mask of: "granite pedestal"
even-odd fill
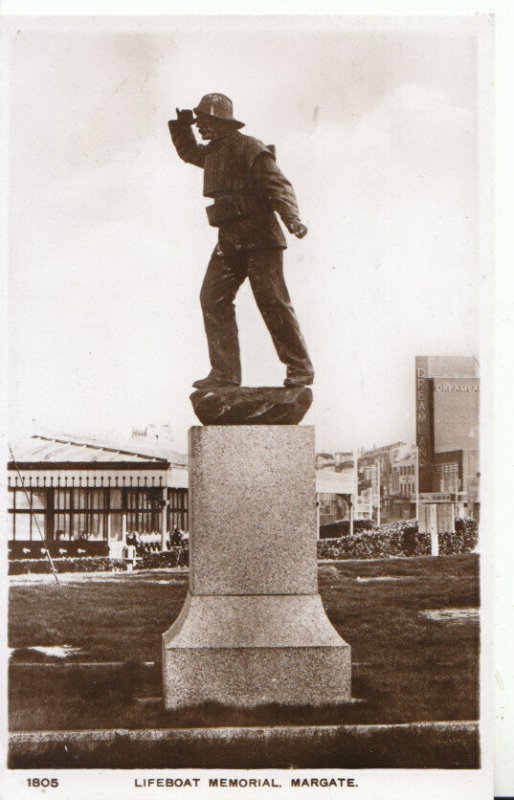
[[[284,425],[191,427],[189,443],[190,517],[190,575],[188,596],[179,617],[163,636],[164,703],[167,709],[209,701],[246,707],[267,703],[295,705],[322,705],[351,700],[351,670],[350,649],[327,619],[317,587],[314,430],[311,426]]]

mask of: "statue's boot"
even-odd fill
[[[204,389],[228,387],[232,386],[236,387],[240,385],[239,383],[233,380],[227,378],[212,376],[210,375],[205,378],[197,380],[192,384],[194,388],[199,389]]]

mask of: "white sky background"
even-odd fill
[[[220,90],[233,98],[236,116],[247,123],[244,132],[276,145],[278,163],[294,185],[309,235],[300,241],[288,236],[285,277],[317,372],[313,406],[303,422],[316,425],[318,449],[341,449],[415,439],[414,358],[416,354],[479,355],[477,39],[468,19],[360,23],[355,20],[169,18],[148,28],[111,21],[112,33],[104,32],[99,20],[72,20],[67,27],[24,19],[10,38],[10,439],[18,439],[36,427],[78,434],[129,433],[133,426],[170,422],[176,449],[186,450],[187,427],[197,423],[189,402],[192,381],[207,374],[209,367],[198,294],[217,231],[208,227],[201,187],[202,171],[177,159],[166,126],[176,107],[193,107],[204,93]],[[246,283],[237,301],[244,379],[246,385],[280,385],[285,375]]]

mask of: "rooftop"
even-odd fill
[[[35,435],[21,442],[13,443],[10,447],[10,457],[19,463],[31,463],[47,462],[66,463],[82,463],[87,462],[112,463],[116,462],[143,463],[153,462],[166,468],[168,464],[180,467],[187,467],[187,457],[183,454],[164,448],[125,442],[123,443],[84,437],[63,435]]]

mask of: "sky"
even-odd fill
[[[288,236],[285,277],[316,371],[313,404],[303,423],[315,425],[317,450],[346,450],[415,439],[414,356],[420,354],[480,355],[480,263],[478,22],[454,19],[264,18],[170,17],[151,21],[25,19],[11,30],[9,44],[9,437],[13,441],[38,430],[123,436],[150,423],[172,425],[174,449],[187,450],[187,428],[197,423],[189,401],[192,382],[210,370],[198,294],[217,233],[207,225],[200,170],[179,160],[172,148],[167,127],[176,107],[191,108],[210,90],[229,94],[246,132],[276,146],[278,164],[294,185],[308,237],[300,241]],[[236,299],[245,385],[281,385],[285,375],[246,283]]]

